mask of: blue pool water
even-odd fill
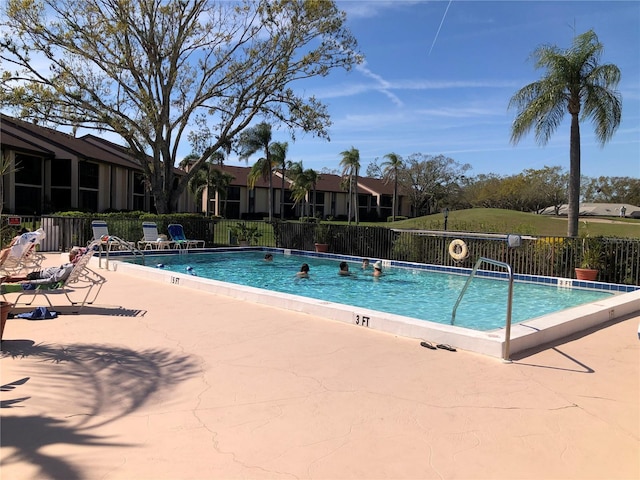
[[[154,256],[153,261],[157,268],[242,285],[318,299],[450,325],[453,307],[466,281],[467,276],[395,267],[385,268],[383,277],[373,278],[371,266],[363,272],[359,263],[348,263],[352,275],[348,277],[338,276],[338,260],[275,253],[273,262],[264,261],[264,252],[248,251]],[[456,312],[455,325],[481,331],[504,327],[506,318],[508,282],[476,277],[470,284]],[[512,322],[516,323],[558,311],[610,297],[611,293],[599,291],[562,289],[552,286],[514,282]],[[303,262],[310,265],[310,277],[306,279],[295,277]]]

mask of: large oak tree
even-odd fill
[[[0,45],[2,79],[0,97],[2,106],[14,106],[22,117],[62,126],[90,128],[118,133],[142,167],[159,213],[174,211],[180,194],[208,157],[231,140],[259,116],[288,126],[294,139],[295,129],[328,138],[329,115],[325,106],[313,96],[300,95],[293,88],[299,80],[327,75],[335,68],[349,69],[361,60],[354,38],[345,27],[345,14],[330,0],[189,0],[6,0],[0,22],[4,33]],[[187,175],[176,177],[174,170],[180,144],[188,139],[199,158]]]

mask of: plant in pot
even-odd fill
[[[256,243],[258,238],[263,235],[258,231],[258,227],[255,225],[248,225],[243,222],[241,222],[231,227],[230,228],[231,236],[235,238],[240,246],[248,246]]]
[[[331,238],[331,232],[330,225],[324,223],[320,223],[316,226],[315,233],[315,248],[316,252],[327,252]]]
[[[13,304],[9,302],[5,301],[0,301],[0,341],[2,340],[5,326],[9,314],[13,306]]]
[[[603,251],[601,239],[586,237],[582,239],[582,252],[579,267],[575,267],[576,278],[582,280],[596,280],[598,272],[602,265],[602,257]]]

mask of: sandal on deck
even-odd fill
[[[432,343],[425,341],[423,341],[419,344],[422,346],[426,348],[433,349],[431,350],[435,350],[437,349]]]
[[[439,344],[438,343],[437,348],[450,351],[452,352],[456,352],[456,349],[453,347],[447,344]]]

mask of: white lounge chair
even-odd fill
[[[170,240],[164,235],[159,234],[156,223],[154,222],[142,222],[143,235],[143,239],[138,242],[138,249],[142,250],[159,249],[166,249],[174,247],[174,242]]]
[[[109,234],[107,223],[105,221],[97,220],[92,221],[93,241],[99,241],[101,249],[110,251],[117,250],[134,250],[136,247],[135,242],[132,242],[124,240],[119,237]]]
[[[10,245],[7,249],[3,250],[4,254],[0,259],[0,273],[4,275],[13,275],[21,271],[27,272],[37,270],[41,265],[43,258],[41,254],[37,252],[37,246],[46,236],[44,229],[40,228],[32,232],[27,232],[14,238]]]
[[[37,296],[43,296],[49,307],[54,308],[49,296],[56,294],[64,294],[71,305],[76,306],[80,309],[87,304],[92,304],[96,299],[106,279],[92,270],[88,268],[88,263],[99,248],[99,241],[95,241],[90,243],[86,250],[77,260],[69,276],[63,281],[48,283],[33,284],[34,289],[24,289],[23,284],[29,284],[29,282],[22,282],[18,288],[20,293],[12,303],[16,305],[32,305]],[[87,293],[79,300],[74,300],[69,294],[83,290]],[[13,290],[8,289],[9,284],[5,284],[2,293],[9,293]],[[27,302],[21,302],[21,297],[33,297]],[[90,294],[97,288],[94,294]]]

